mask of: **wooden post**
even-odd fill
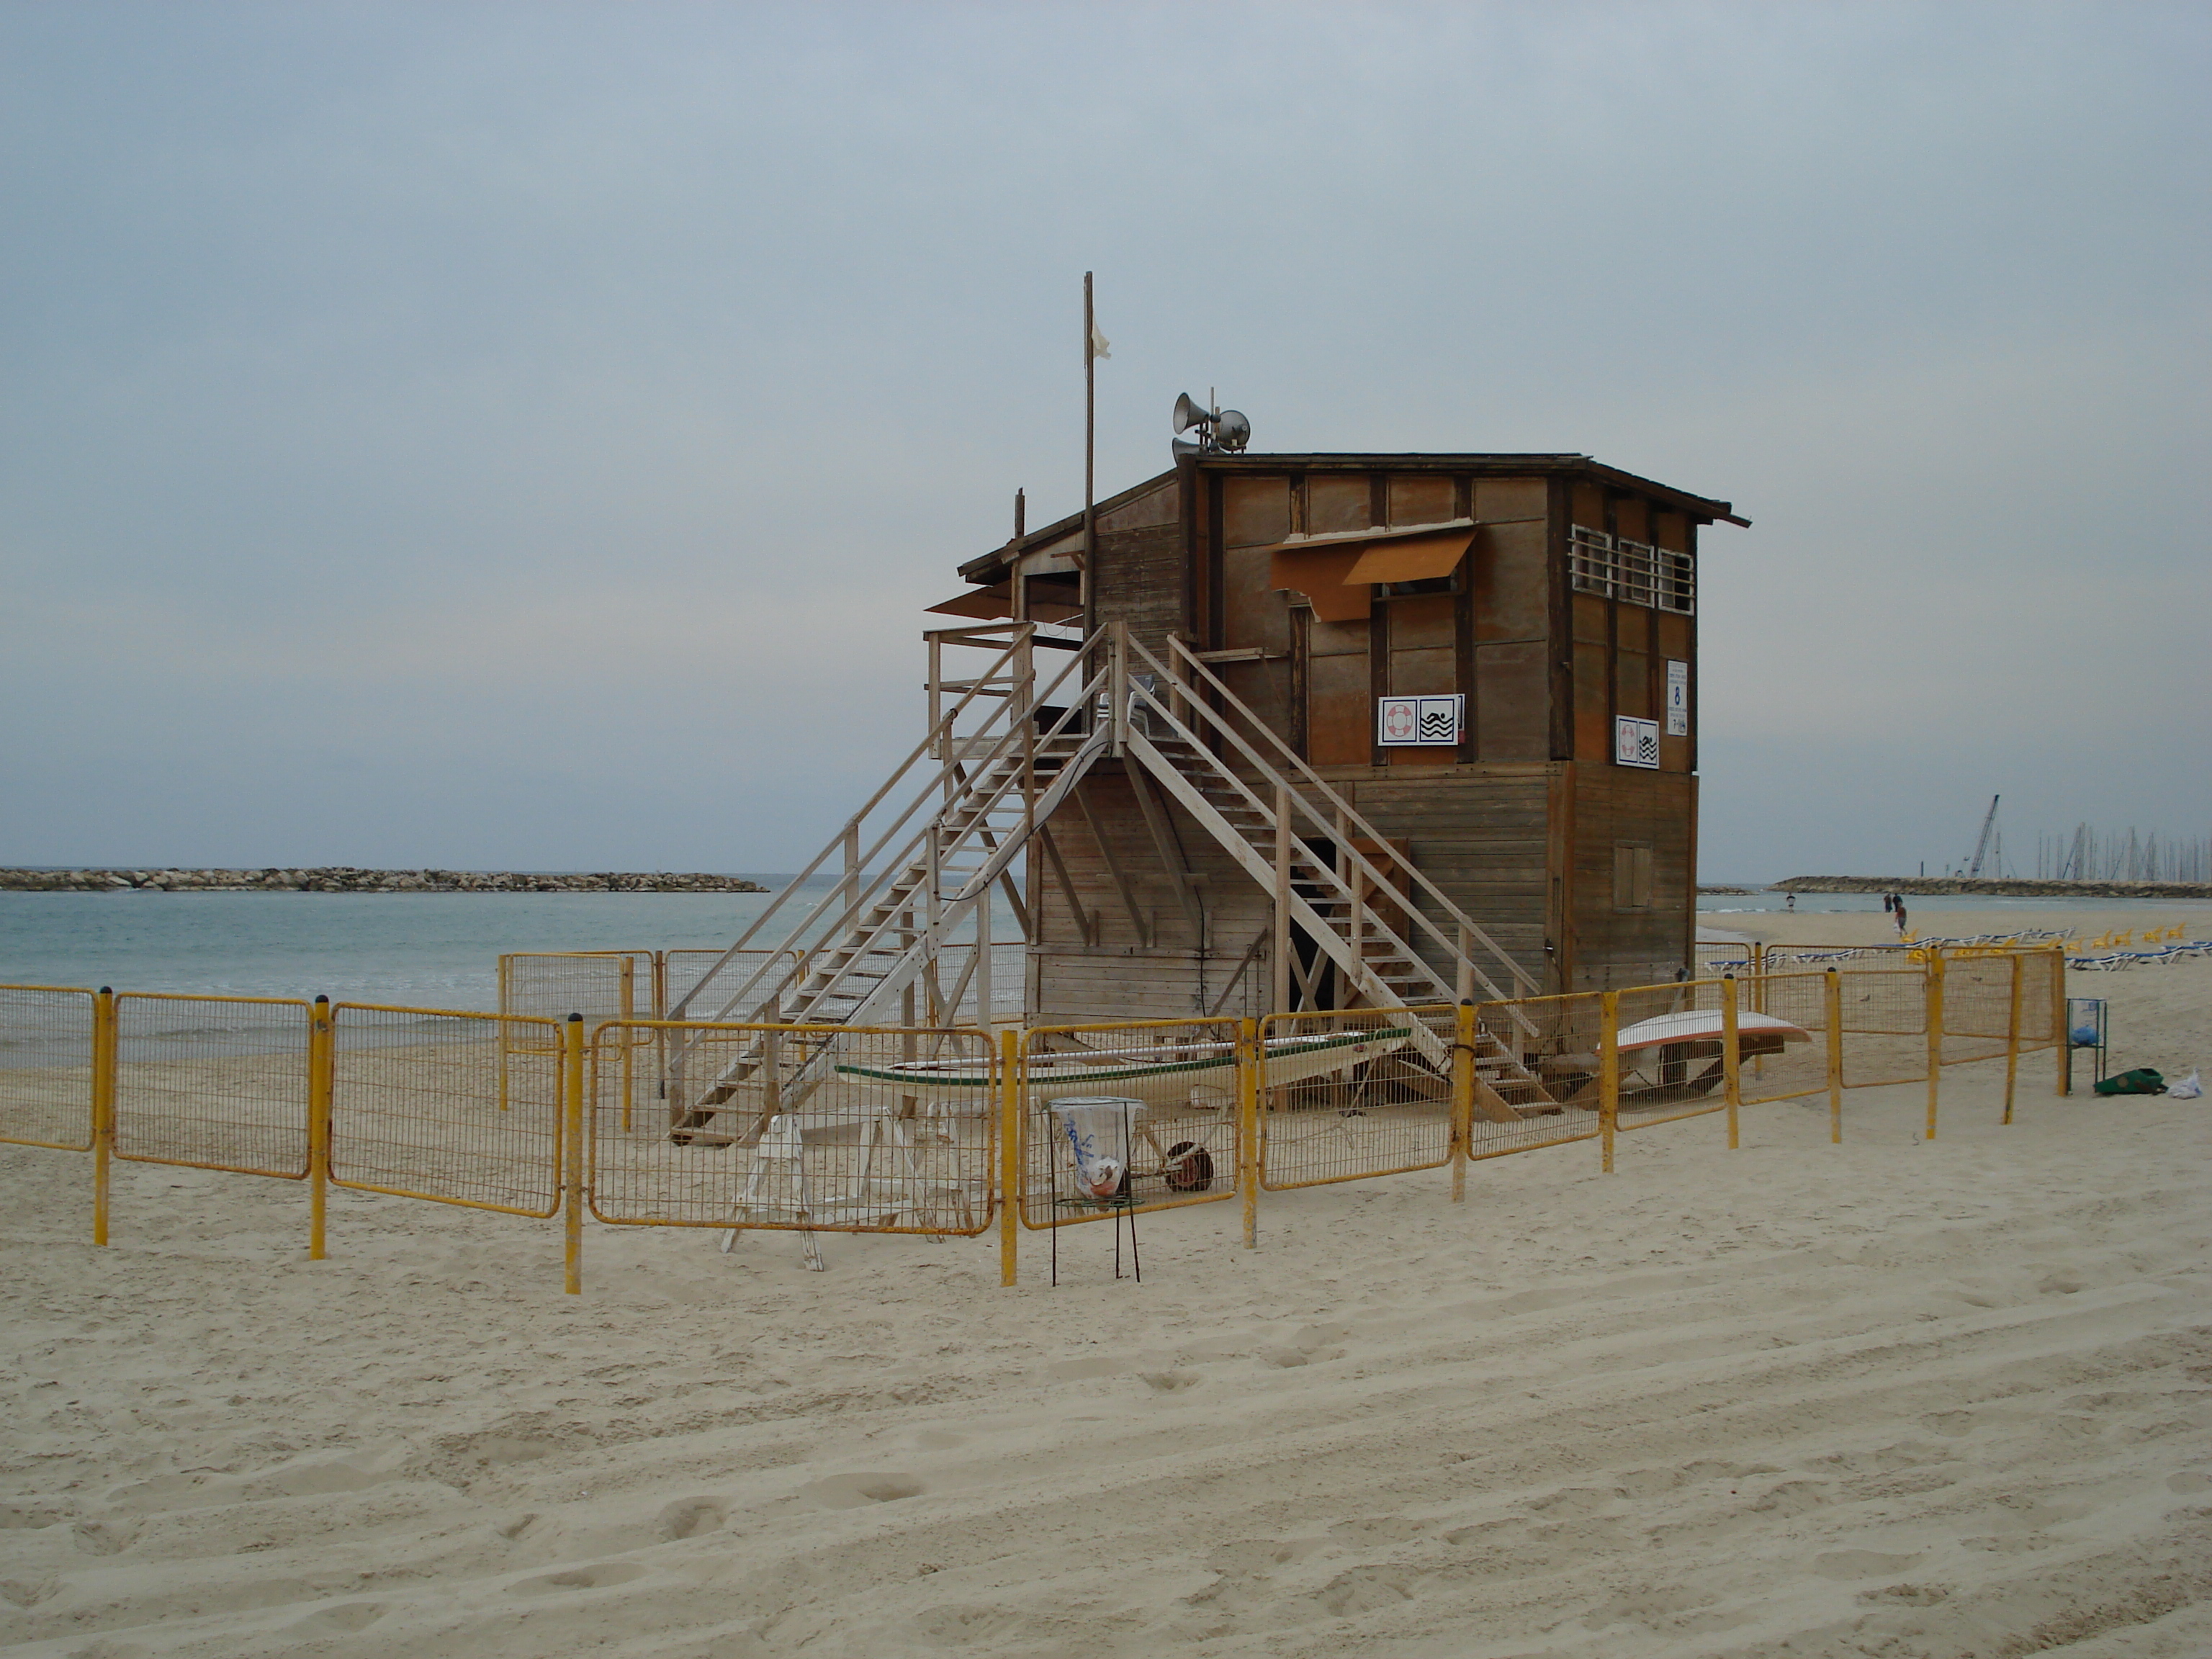
[[[1942,1050],[1944,981],[1945,963],[1941,948],[1930,948],[1924,978],[1928,1077],[1925,1138],[1931,1142],[1936,1138]]]
[[[581,1294],[584,1026],[581,1014],[572,1012],[563,1025],[563,1136],[566,1150],[563,1175],[565,1207],[564,1291],[570,1295]]]
[[[335,1030],[328,995],[319,995],[315,1000],[310,1033],[309,1072],[309,1147],[311,1208],[310,1261],[325,1260],[327,1187],[331,1160],[331,1133],[333,1103]]]
[[[106,1247],[109,1234],[111,1161],[115,1136],[118,1030],[115,995],[111,988],[101,987],[95,998],[94,1009],[93,1072],[94,1205],[93,1242],[96,1247]]]
[[[2019,1060],[2019,1046],[2023,987],[2022,975],[2023,957],[2020,952],[2008,953],[2010,974],[2007,1048],[2007,1063],[2002,1123],[2008,1125],[2014,1121],[2014,1105]]]
[[[1291,1008],[1291,811],[1288,787],[1278,783],[1274,792],[1275,829],[1274,854],[1273,1013],[1287,1013]]]
[[[1600,1040],[1600,1104],[1602,1173],[1614,1173],[1615,1138],[1617,1131],[1619,1094],[1619,1054],[1617,1041],[1619,1018],[1619,992],[1608,991],[1602,994]]]
[[[2063,939],[2051,946],[2053,955],[2051,1018],[2057,1039],[2055,1092],[2063,1097],[2071,1094],[2071,1036],[2068,1029],[2068,1000],[2065,975],[2067,969],[2066,947]]]
[[[1079,599],[1085,610],[1085,626],[1087,632],[1091,625],[1090,612],[1094,590],[1092,572],[1096,542],[1095,508],[1095,343],[1096,337],[1093,273],[1086,270],[1084,280],[1085,443],[1085,495],[1084,500],[1081,583]]]
[[[1016,1285],[1023,1164],[1021,1093],[1022,1033],[1010,1027],[1000,1036],[1000,1237],[1002,1287]]]
[[[1243,1184],[1243,1226],[1244,1248],[1250,1249],[1257,1247],[1259,1190],[1261,1169],[1261,1124],[1258,1109],[1263,1050],[1261,1023],[1247,1018],[1238,1022],[1238,1042],[1242,1060],[1239,1069],[1239,1178]]]
[[[1832,966],[1826,972],[1824,991],[1827,1030],[1826,1079],[1830,1105],[1832,1144],[1842,1144],[1843,1045],[1840,973]]]
[[[1727,1122],[1727,1144],[1730,1150],[1740,1149],[1740,1110],[1741,1103],[1739,989],[1737,979],[1730,974],[1723,978],[1723,1024],[1724,1097]]]
[[[1461,999],[1455,1009],[1455,1031],[1452,1058],[1451,1122],[1450,1133],[1452,1202],[1464,1202],[1468,1167],[1471,1148],[1471,1130],[1475,1078],[1474,1054],[1477,1030],[1476,1008],[1470,999]]]

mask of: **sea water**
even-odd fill
[[[138,992],[313,998],[465,1010],[496,1008],[498,957],[506,952],[721,948],[732,944],[770,904],[773,894],[613,893],[166,893],[138,891],[91,893],[0,893],[0,983],[100,987]],[[2006,910],[2145,905],[2148,901],[1916,896],[1907,900],[1915,911],[1991,911],[1994,929]],[[834,878],[811,882],[754,943],[774,944],[833,891]],[[1703,895],[1698,910],[1708,916],[1783,911],[1784,894]],[[1799,915],[1879,910],[1879,895],[1801,894],[1795,907]],[[1018,951],[996,954],[999,1000],[1019,984]]]
[[[505,952],[726,948],[768,908],[772,893],[167,893],[137,891],[88,893],[0,893],[0,982],[220,995],[313,998],[465,1010],[496,1009],[498,957]],[[798,895],[802,914],[831,890],[826,880]],[[781,914],[769,929],[780,937],[789,929]]]

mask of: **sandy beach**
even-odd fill
[[[141,1165],[118,1166],[112,1248],[91,1249],[87,1160],[4,1147],[8,1433],[0,1505],[0,1649],[26,1656],[605,1655],[739,1659],[790,1654],[1588,1656],[2194,1656],[2212,1650],[2212,1207],[2205,1188],[2206,1102],[2053,1097],[2047,1052],[2025,1062],[2017,1122],[1998,1124],[2002,1063],[1947,1073],[1939,1139],[1922,1139],[1923,1085],[1848,1094],[1844,1146],[1829,1146],[1826,1099],[1756,1108],[1734,1153],[1714,1116],[1626,1135],[1611,1177],[1588,1142],[1477,1164],[1459,1206],[1442,1170],[1267,1197],[1258,1252],[1238,1249],[1233,1205],[1146,1218],[1143,1283],[1115,1282],[1107,1229],[1075,1230],[1048,1286],[1042,1235],[1024,1237],[1021,1285],[1002,1291],[994,1241],[823,1237],[828,1273],[803,1272],[795,1236],[752,1233],[728,1256],[706,1231],[590,1228],[583,1297],[562,1296],[559,1226],[347,1192],[332,1194],[330,1260],[306,1261],[307,1194],[300,1184]],[[2069,981],[2112,1001],[2116,1062],[2179,1073],[2212,1057],[2212,961]],[[1770,944],[1893,938],[1879,914],[1714,916]],[[1930,905],[1912,916],[1923,933],[1984,932],[1989,918]],[[2148,905],[2063,919],[2091,933],[2149,920]]]

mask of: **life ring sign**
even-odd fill
[[[1385,746],[1453,746],[1462,742],[1463,696],[1386,696],[1378,699],[1378,742]]]

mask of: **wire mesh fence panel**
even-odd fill
[[[304,1177],[308,1160],[310,1005],[299,1000],[125,993],[116,996],[117,1054],[113,1109],[116,1157],[134,1161],[180,1164],[286,1178]]]
[[[1243,1152],[1239,1107],[1243,1059],[1235,1020],[1214,1019],[1033,1028],[1024,1033],[1017,1083],[1024,1133],[1018,1198],[1019,1218],[1029,1227],[1044,1229],[1236,1197]]]
[[[1600,1133],[1599,1080],[1602,994],[1589,992],[1482,1004],[1476,1011],[1474,1082],[1469,1146],[1470,1158],[1480,1159],[1591,1139]]]
[[[611,1224],[948,1234],[978,1234],[989,1224],[996,1187],[1000,1073],[990,1035],[981,1030],[612,1022],[592,1030],[586,1080],[586,1182],[592,1214]],[[627,1109],[618,1076],[623,1055],[648,1049],[665,1057],[665,1076]]]
[[[1744,1105],[1799,1098],[1825,1091],[1827,1088],[1830,1019],[1827,1005],[1828,974],[1823,970],[1761,975],[1756,981],[1739,984],[1739,1010],[1741,1098]]]
[[[1701,979],[1718,977],[1730,974],[1744,977],[1753,972],[1756,964],[1756,947],[1749,942],[1701,940],[1694,945],[1696,976]]]
[[[1925,1080],[1927,1073],[1927,975],[1919,968],[1870,968],[1838,973],[1844,1086],[1856,1088]]]
[[[0,985],[0,1141],[76,1151],[89,1150],[92,1145],[94,1081],[94,993],[85,989]]]
[[[647,951],[503,953],[499,959],[501,1012],[533,1021],[560,1021],[571,1013],[580,1013],[588,1023],[629,1018],[651,1010],[653,989],[652,956]],[[557,1026],[552,1042],[559,1047]]]
[[[1790,974],[1828,969],[1850,970],[1896,966],[1915,959],[1915,946],[1899,943],[1856,945],[1805,944],[1764,946],[1759,953],[1761,971],[1770,974]]]
[[[1441,1166],[1450,1159],[1455,1011],[1447,1005],[1412,1010],[1382,1009],[1277,1014],[1261,1022],[1260,1103],[1261,1182],[1267,1190],[1280,1190]]]
[[[558,1208],[561,1179],[561,1060],[559,1027],[553,1022],[504,1020],[497,1016],[364,1005],[334,1005],[330,1176],[334,1185],[531,1216],[549,1217]]]
[[[1724,980],[1710,979],[1624,988],[1617,993],[1619,1091],[1617,1127],[1624,1133],[1725,1109],[1723,1043],[1722,1038]],[[1757,1021],[1740,1004],[1740,1018],[1753,1025]]]
[[[2040,948],[2019,953],[2021,981],[2019,1045],[2022,1051],[2055,1047],[2061,1039],[2058,982],[2064,974],[2063,950]]]
[[[714,1020],[724,1014],[724,1005],[757,977],[758,970],[773,957],[790,957],[792,952],[750,948],[734,952],[708,948],[676,948],[661,952],[661,1000],[649,1010],[641,1003],[634,1012],[640,1018],[649,1012],[655,1018],[678,1018],[692,1021]],[[731,1010],[731,1018],[754,1010]]]
[[[2014,984],[2021,952],[1968,951],[1943,952],[1942,1063],[1950,1065],[2000,1057],[2007,1053],[2012,1021]]]

